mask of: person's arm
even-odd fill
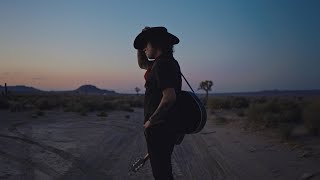
[[[173,88],[167,88],[162,91],[163,96],[157,108],[153,114],[151,115],[149,119],[146,123],[145,128],[158,124],[163,122],[165,116],[169,114],[168,113],[170,109],[174,104],[176,100],[176,96],[175,89]]]
[[[148,69],[149,65],[153,64],[151,63],[153,62],[149,61],[143,49],[139,50],[141,49],[137,50],[137,54],[138,64],[141,69]],[[143,28],[142,31],[142,32],[148,30],[150,27],[147,26]]]
[[[147,56],[146,56],[144,51],[142,50],[137,50],[137,54],[138,64],[141,69],[147,69],[149,66],[150,64],[151,66],[152,62],[148,60]]]

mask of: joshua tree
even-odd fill
[[[211,86],[212,88],[213,82],[211,80],[208,80],[200,82],[200,84],[198,90],[204,90],[206,92],[205,103],[206,104],[207,104],[208,98],[208,92],[211,91]]]
[[[8,92],[7,85],[5,82],[5,86],[4,89],[5,87],[4,92],[1,92],[2,95],[6,97],[8,96]]]
[[[142,90],[138,87],[135,87],[135,91],[137,92],[137,95],[139,95],[139,91]]]

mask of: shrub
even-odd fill
[[[47,110],[51,108],[49,104],[49,100],[46,98],[39,98],[35,103],[37,108],[41,110]]]
[[[216,118],[216,124],[220,124],[220,125],[228,123],[227,119],[225,117],[219,116]]]
[[[247,108],[249,105],[249,99],[245,97],[244,97],[225,96],[221,97],[209,97],[208,102],[208,107],[212,109],[223,109],[240,108]]]
[[[279,129],[281,137],[285,140],[287,140],[292,136],[292,132],[295,126],[295,124],[293,123],[280,123],[279,125]]]
[[[38,110],[33,111],[31,115],[32,118],[37,118],[41,116],[44,116],[45,114],[45,112],[41,110],[37,109]]]
[[[298,104],[294,101],[286,99],[285,99],[274,98],[264,103],[255,103],[250,105],[247,111],[248,118],[249,122],[254,123],[258,123],[264,126],[265,127],[274,127],[278,126],[279,123],[295,123],[300,122],[301,118],[301,109],[299,104]]]
[[[319,134],[320,128],[320,101],[318,100],[319,101],[315,101],[305,106],[305,107],[303,110],[303,116],[302,114],[303,120],[305,125],[309,131],[311,133],[315,135]]]
[[[9,101],[10,107],[10,111],[13,112],[19,112],[24,110],[24,107],[22,103],[18,101]]]
[[[131,99],[129,102],[131,107],[143,107],[144,105],[144,98],[141,96],[132,98]]]
[[[207,104],[209,108],[214,109],[229,109],[231,108],[231,104],[229,99],[227,98],[229,97],[210,97],[208,98],[208,102]]]
[[[251,103],[256,104],[266,103],[267,102],[267,98],[264,96],[260,97],[257,97],[251,98]]]
[[[243,111],[242,109],[236,112],[236,114],[240,117],[244,117],[245,115],[244,109]]]
[[[234,108],[247,108],[249,105],[249,100],[247,98],[243,97],[231,97],[230,104],[231,107]]]
[[[115,108],[115,106],[113,102],[109,101],[104,101],[101,106],[102,109],[107,110],[114,110]]]
[[[23,94],[17,94],[11,95],[8,100],[2,96],[0,98],[0,109],[10,108],[11,111],[20,111],[28,109],[32,109],[47,110],[55,108],[63,108],[66,112],[70,111],[75,112],[109,111],[114,110],[123,110],[131,112],[133,111],[132,107],[143,107],[144,100],[144,96],[120,95],[111,96],[97,95],[85,95],[62,93],[57,93]]]
[[[0,97],[0,109],[9,109],[10,105],[7,99],[1,96]]]
[[[84,109],[82,109],[79,113],[81,114],[79,115],[86,116],[87,116],[87,113],[88,111]]]
[[[98,112],[97,116],[102,117],[107,117],[108,116],[106,112],[104,111],[103,111],[99,113]]]
[[[40,110],[36,112],[37,116],[44,116],[46,114],[42,111]]]

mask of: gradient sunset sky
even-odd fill
[[[100,88],[112,90],[122,93],[133,93],[136,86],[140,87],[144,93],[144,71],[137,66],[136,51],[133,47],[133,40],[144,26],[165,26],[169,31],[180,38],[180,42],[175,48],[175,57],[179,62],[183,73],[195,91],[202,80],[212,80],[214,84],[212,93],[219,92],[235,92],[269,90],[277,89],[282,90],[320,89],[320,0],[249,0],[241,1],[237,0],[205,1],[160,1],[120,0],[116,1],[48,0],[33,1],[15,0],[0,0],[0,84],[32,86],[44,90],[72,90],[84,84],[93,84]],[[183,81],[183,89],[190,89]]]

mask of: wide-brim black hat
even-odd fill
[[[164,27],[151,27],[148,29],[143,31],[139,34],[137,36],[134,41],[134,48],[137,49],[143,49],[148,41],[158,42],[165,43],[169,45],[174,45],[179,43],[180,42],[179,38],[172,34],[168,32],[166,28]]]

